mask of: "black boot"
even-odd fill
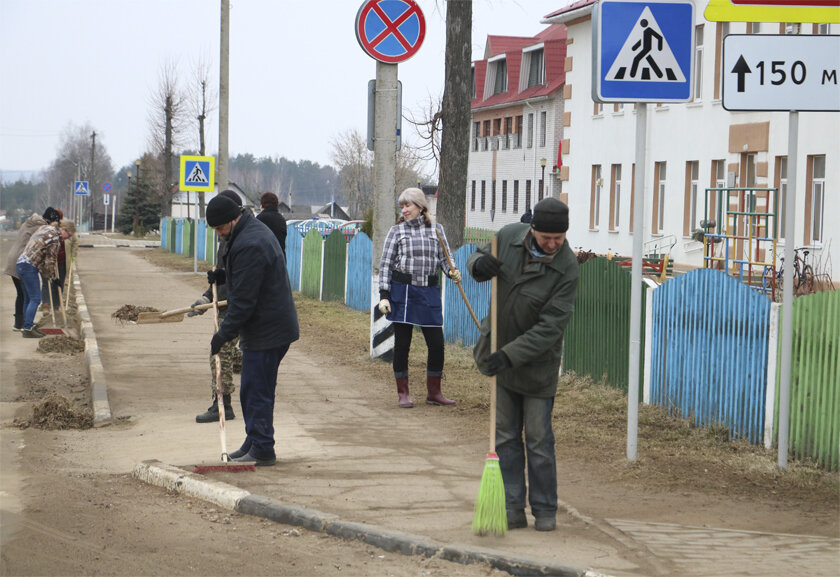
[[[216,398],[206,412],[196,416],[196,423],[218,422],[219,418],[219,413]],[[223,395],[223,403],[225,411],[225,420],[232,420],[236,417],[232,408],[230,395]]]

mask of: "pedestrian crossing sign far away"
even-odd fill
[[[690,0],[652,0],[642,1],[620,0],[601,0],[595,7],[593,15],[593,34],[592,97],[597,102],[683,102],[692,100],[693,94],[694,29],[694,3]]]
[[[215,157],[191,156],[180,156],[180,190],[185,191],[212,192],[214,188]]]

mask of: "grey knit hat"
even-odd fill
[[[532,228],[538,232],[551,233],[564,233],[568,230],[569,222],[569,209],[567,205],[558,199],[551,197],[547,197],[540,201],[534,206],[531,224]]]

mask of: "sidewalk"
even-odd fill
[[[617,576],[668,575],[699,576],[837,575],[840,540],[800,535],[778,535],[635,521],[631,519],[588,519],[569,504],[559,512],[557,532],[513,531],[503,538],[474,537],[471,533],[472,509],[483,467],[486,443],[470,442],[447,430],[428,430],[428,411],[441,410],[421,405],[411,411],[398,410],[392,400],[371,392],[376,387],[345,368],[331,365],[329,358],[305,356],[303,344],[293,346],[281,365],[275,419],[278,465],[246,474],[219,474],[212,477],[273,505],[296,506],[339,517],[342,522],[368,524],[385,535],[394,532],[460,551],[487,549],[500,559],[528,559],[579,574],[590,568],[594,573]],[[213,318],[208,314],[178,323],[123,326],[109,316],[124,304],[177,308],[191,303],[199,294],[192,273],[178,273],[154,267],[138,256],[133,248],[103,248],[80,250],[78,273],[98,345],[110,414],[119,427],[109,433],[107,443],[93,434],[86,454],[77,456],[109,473],[128,473],[143,461],[154,460],[189,471],[194,463],[219,460],[218,427],[197,424],[193,417],[209,405],[209,370],[207,358]],[[236,417],[227,427],[227,450],[237,448],[245,434],[237,402]],[[302,339],[316,338],[302,330]]]

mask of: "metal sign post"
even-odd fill
[[[645,215],[645,186],[647,111],[647,102],[686,102],[693,98],[694,4],[689,0],[602,0],[593,9],[593,64],[592,98],[597,102],[640,102],[636,114],[635,165],[634,233],[631,272],[631,292],[628,379],[627,460],[634,461],[637,456],[639,382],[642,333],[641,329],[642,268]]]
[[[373,135],[374,165],[373,256],[372,260],[370,356],[376,358],[390,359],[393,347],[393,330],[389,322],[377,309],[379,265],[385,238],[394,218],[396,159],[399,137],[399,121],[401,115],[397,64],[410,58],[419,50],[425,35],[425,19],[419,6],[412,0],[366,0],[361,6],[356,16],[355,29],[357,40],[363,51],[377,61],[375,85],[368,84],[368,90],[373,89],[373,110],[369,109],[373,116],[373,131],[368,133],[368,145]]]

